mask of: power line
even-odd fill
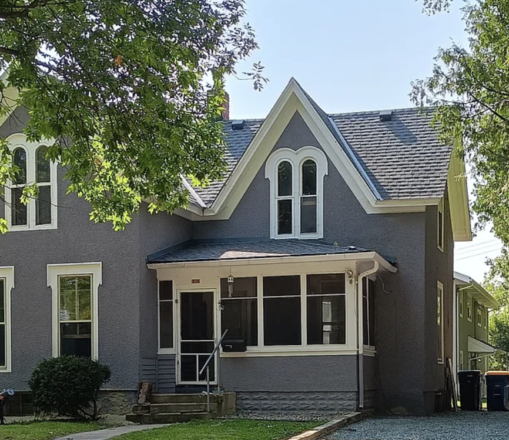
[[[498,242],[498,239],[491,239],[482,242],[465,246],[460,249],[458,249],[458,252],[461,252],[467,250],[475,250],[474,248],[482,247],[489,244],[494,244],[492,243]]]
[[[495,247],[493,246],[500,247],[503,245],[499,243],[489,243],[491,244],[486,244],[477,248],[473,249],[461,249],[454,253],[459,254],[468,254],[468,253],[481,251],[485,249]]]
[[[485,251],[475,254],[467,256],[463,256],[460,258],[455,259],[455,261],[460,261],[465,259],[469,259],[478,256],[488,253],[490,253],[501,250],[501,247],[497,247],[497,248],[490,250]]]

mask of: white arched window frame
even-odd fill
[[[265,170],[265,176],[270,182],[270,234],[271,238],[280,239],[290,238],[313,239],[323,238],[323,186],[324,176],[328,174],[328,165],[326,156],[323,151],[315,147],[306,146],[296,150],[288,148],[282,148],[275,151],[267,160]],[[287,160],[292,166],[292,197],[280,197],[278,191],[278,175],[279,165]],[[316,197],[316,232],[301,232],[301,217],[302,209],[305,203],[310,201],[310,197]],[[282,199],[291,199],[292,201],[292,224],[291,233],[279,234],[278,225],[279,201]],[[303,177],[302,168],[304,163],[309,160],[315,161],[316,167],[316,195],[304,194],[303,187]]]
[[[13,152],[20,148],[24,150],[26,154],[26,179],[21,183],[8,181],[5,193],[5,215],[8,225],[10,231],[36,230],[57,229],[57,162],[49,161],[49,178],[43,178],[43,167],[38,167],[37,158],[37,153],[43,147],[47,147],[51,145],[52,141],[34,142],[29,142],[24,134],[19,133],[10,136],[7,140],[10,148]],[[22,209],[26,209],[26,221],[22,221],[21,224],[15,224],[18,222],[13,221],[16,210],[16,198],[13,194],[17,191],[22,191],[23,186],[35,184],[39,185],[40,199],[46,201],[45,206],[34,198],[29,201],[28,205],[23,205]],[[44,209],[47,209],[46,216],[50,215],[50,221],[43,220],[40,215]],[[47,199],[49,195],[50,200]]]

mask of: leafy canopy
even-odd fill
[[[1,0],[0,5],[0,70],[8,68],[8,83],[0,85],[1,100],[4,96],[8,85],[21,91],[19,104],[30,109],[30,121],[25,131],[30,140],[55,139],[47,154],[53,160],[59,159],[66,170],[70,190],[91,203],[91,219],[97,222],[111,221],[115,229],[123,229],[143,201],[149,201],[150,212],[172,211],[187,204],[189,195],[182,184],[182,175],[201,185],[221,177],[225,168],[222,125],[218,121],[224,105],[224,80],[227,75],[236,75],[235,66],[257,47],[252,27],[242,22],[246,12],[243,0]],[[0,189],[16,173],[5,140],[0,140]],[[253,81],[255,89],[260,89],[265,81],[260,63],[244,76]],[[36,196],[38,190],[26,187],[25,198]],[[1,101],[0,116],[7,113],[6,100]],[[0,231],[6,232],[5,219],[0,219]]]
[[[455,138],[463,139],[464,150],[456,153],[465,155],[471,165],[474,178],[475,201],[473,207],[478,216],[481,226],[492,221],[494,232],[505,245],[509,245],[509,25],[509,0],[479,0],[462,5],[463,15],[469,37],[468,48],[453,44],[449,47],[439,49],[431,77],[414,81],[411,96],[416,105],[438,105],[434,119],[444,141],[450,142]],[[452,0],[423,0],[426,11],[432,13],[448,8]]]

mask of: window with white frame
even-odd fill
[[[464,299],[463,291],[459,290],[458,292],[459,306],[459,315],[461,319],[463,317]]]
[[[444,199],[442,198],[439,203],[438,205],[437,224],[437,245],[439,249],[443,252],[444,250]]]
[[[481,305],[477,305],[477,325],[480,327],[482,327],[483,313],[483,309]]]
[[[324,177],[327,173],[327,160],[325,154],[319,149],[315,147],[304,147],[296,151],[286,148],[279,149],[270,156],[266,164],[266,178],[270,179],[271,189],[271,238],[323,238],[323,183]]]
[[[470,295],[467,295],[467,320],[470,322],[472,322],[472,299]]]
[[[11,291],[14,286],[14,267],[0,267],[0,373],[5,372],[11,372],[11,328],[10,317],[11,313],[10,304]]]
[[[8,183],[5,193],[6,205],[6,218],[10,230],[45,229],[56,228],[57,224],[57,164],[47,159],[48,143],[38,143],[28,142],[25,135],[17,134],[7,138],[12,152],[13,163],[17,170],[16,178]],[[25,186],[37,184],[38,190],[38,197],[29,199],[28,204],[22,203],[22,196]]]
[[[367,278],[363,278],[362,288],[363,300],[363,345],[375,347],[375,288],[375,282],[371,279]]]
[[[464,369],[464,353],[465,352],[461,351],[459,353],[459,369],[462,370]]]
[[[488,308],[486,308],[484,309],[483,318],[483,325],[484,329],[487,329],[488,320],[489,312]]]
[[[439,364],[444,362],[444,337],[443,314],[443,292],[444,290],[442,282],[438,282],[437,285],[437,327],[438,341],[437,345],[438,349],[438,355],[437,355]]]
[[[98,359],[98,289],[102,282],[102,263],[83,263],[76,264],[48,265],[48,286],[52,288],[53,306],[53,356],[73,355]]]
[[[159,346],[160,352],[169,351],[173,352],[174,346],[174,312],[173,289],[173,282],[170,280],[163,280],[158,283],[159,305]]]

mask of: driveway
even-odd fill
[[[469,412],[447,413],[430,417],[380,417],[370,418],[358,423],[339,430],[339,431],[327,438],[331,440],[476,440],[509,439],[509,412]]]

